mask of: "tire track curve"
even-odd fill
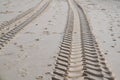
[[[1,36],[0,37],[0,48],[1,50],[3,46],[4,48],[5,43],[6,45],[8,41],[9,41],[20,31],[27,25],[31,22],[38,16],[47,8],[51,1],[52,0],[50,0],[47,2],[39,9],[31,16],[26,20],[25,21],[14,28]]]
[[[11,24],[24,17],[34,11],[40,4],[43,0],[41,2],[36,5],[36,6],[31,8],[20,14],[14,18],[8,21],[1,23],[0,27],[0,31],[5,28]]]
[[[68,0],[69,4],[71,3],[73,4],[68,7],[70,7],[69,10],[67,26],[66,27],[64,36],[61,45],[58,57],[57,58],[55,66],[55,71],[54,69],[52,80],[115,80],[113,76],[112,77],[112,73],[107,66],[107,64],[104,57],[100,51],[98,47],[98,45],[96,41],[95,42],[95,38],[91,31],[90,27],[85,14],[83,10],[80,5],[78,5],[75,1],[71,0]],[[79,18],[80,23],[80,27],[78,27],[74,26],[75,22],[74,21],[75,17],[75,13],[72,9],[71,6],[74,6],[76,9],[79,16],[78,18]]]

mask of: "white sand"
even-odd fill
[[[36,19],[31,23],[28,25],[20,32],[1,50],[0,51],[0,76],[1,80],[50,80],[51,75],[52,77],[52,72],[54,68],[55,58],[56,57],[59,50],[60,42],[61,42],[64,30],[66,24],[68,7],[67,2],[64,0],[53,0],[48,8]],[[88,18],[90,25],[98,43],[103,54],[105,54],[106,60],[115,76],[116,80],[120,80],[120,67],[119,69],[120,63],[119,59],[120,57],[120,6],[120,0],[78,0],[84,9]],[[0,24],[5,21],[9,21],[11,19],[15,17],[19,14],[33,7],[38,4],[41,0],[0,0]],[[7,13],[5,12],[8,11]]]
[[[33,7],[39,3],[40,2],[42,1],[40,0],[0,0],[0,24],[3,22],[8,21],[20,14],[25,11]]]
[[[55,0],[53,0],[50,5],[45,11],[44,13],[43,13],[35,20],[27,26],[22,31],[18,33],[14,39],[9,42],[9,44],[2,49],[0,55],[0,75],[1,79],[6,80],[41,80],[40,78],[44,77],[43,78],[42,80],[50,80],[50,78],[52,75],[52,74],[54,67],[55,59],[55,55],[56,57],[59,50],[60,40],[61,42],[62,38],[63,34],[66,23],[67,17],[67,11],[68,9],[67,2],[63,1]]]
[[[84,9],[86,13],[89,20],[89,22],[94,34],[96,37],[97,42],[99,43],[100,49],[105,56],[107,60],[106,62],[107,62],[113,72],[115,77],[116,77],[116,80],[120,80],[120,67],[119,69],[120,63],[120,0],[79,0],[80,3]]]

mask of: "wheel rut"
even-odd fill
[[[68,17],[67,26],[66,26],[63,38],[60,49],[58,56],[56,60],[55,69],[53,73],[54,74],[52,78],[52,80],[115,80],[113,76],[112,77],[112,73],[107,65],[107,64],[104,57],[100,51],[98,45],[92,32],[91,31],[90,27],[85,14],[83,10],[79,4],[73,0],[68,0],[69,9],[68,13]],[[76,14],[78,14],[78,17],[80,24],[79,26],[75,26],[76,22]],[[76,11],[74,10],[72,9],[76,9]]]
[[[18,25],[14,27],[12,26],[13,28],[5,32],[4,30],[4,34],[0,35],[0,48],[1,50],[3,46],[4,48],[4,45],[8,43],[8,41],[9,41],[19,32],[27,25],[30,23],[36,18],[47,8],[51,1],[51,0],[46,1],[48,2],[44,2],[44,4],[42,6],[40,5],[35,6],[39,8],[36,8],[33,12],[35,14],[33,14],[24,21]],[[26,14],[27,15],[29,11],[31,12],[31,11],[32,10],[28,10]],[[26,15],[24,13],[24,16],[20,16],[23,17]],[[12,24],[12,22],[10,23]],[[14,22],[14,21],[13,20],[13,22]],[[7,25],[6,24],[6,26],[7,26]]]

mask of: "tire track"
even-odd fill
[[[52,78],[52,80],[114,80],[113,76],[112,78],[112,73],[107,66],[104,56],[103,56],[98,47],[98,45],[96,41],[95,42],[95,37],[93,35],[91,31],[86,17],[83,10],[75,1],[71,0],[69,0],[69,4],[70,4],[68,20],[67,26],[65,30],[65,32],[62,43],[60,49],[59,54],[56,61],[55,69],[53,73],[54,74]],[[74,26],[75,22],[75,12],[71,9],[74,9],[70,6],[73,6],[76,8],[77,12],[79,15],[80,27],[76,26]],[[72,5],[71,4],[72,2]]]
[[[26,20],[22,23],[17,26],[11,30],[4,34],[0,37],[0,49],[3,49],[1,48],[5,46],[3,45],[8,43],[6,42],[11,40],[9,39],[11,39],[21,30],[27,25],[31,22],[38,16],[47,8],[51,1],[50,0],[47,2],[39,9],[31,16]]]
[[[0,26],[0,31],[8,26],[18,20],[22,18],[33,11],[34,10],[34,6],[33,8],[29,9],[16,17],[10,20],[11,21],[3,22]]]
[[[34,11],[40,4],[41,2],[42,4],[42,1],[39,3],[34,7],[33,7],[22,13],[17,16],[9,21],[5,22],[3,22],[0,26],[0,31],[5,28],[11,24],[24,17]]]

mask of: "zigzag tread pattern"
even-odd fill
[[[77,8],[79,14],[80,22],[80,31],[78,33],[74,33],[73,25],[74,23],[74,14],[72,10],[70,9],[69,8],[68,16],[68,20],[66,28],[64,33],[63,40],[61,44],[60,50],[56,61],[55,69],[53,73],[54,74],[52,78],[52,80],[115,80],[113,76],[112,77],[112,73],[107,66],[107,64],[104,57],[100,51],[98,47],[98,45],[96,41],[95,42],[95,37],[93,35],[91,31],[86,17],[83,10],[82,9],[75,1],[75,4]]]

